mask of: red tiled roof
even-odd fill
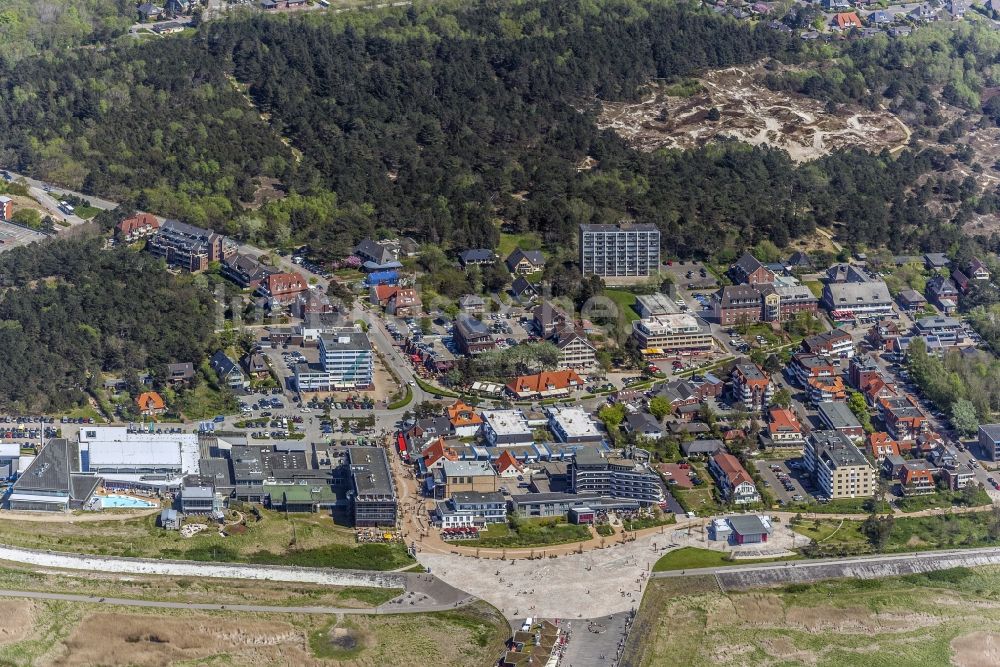
[[[136,398],[136,402],[141,411],[154,410],[161,410],[165,409],[165,403],[162,397],[155,391],[149,391],[141,394]]]
[[[769,412],[770,419],[769,430],[772,432],[800,432],[801,428],[800,424],[796,416],[791,410],[783,408],[772,408]]]
[[[383,284],[379,284],[374,288],[376,300],[383,305],[388,302],[391,297],[395,295],[399,288],[395,286]]]
[[[567,369],[559,371],[544,372],[533,375],[520,376],[506,386],[513,394],[538,393],[551,390],[566,389],[572,386],[582,385],[583,381],[575,371]]]
[[[150,227],[155,230],[159,228],[159,222],[154,215],[146,213],[140,213],[124,219],[116,225],[116,230],[123,235],[127,235],[138,229],[145,227]]]
[[[836,21],[838,26],[842,29],[846,27],[862,27],[862,21],[855,12],[846,12],[844,13],[840,13],[836,15]]]
[[[494,465],[498,473],[501,474],[512,467],[519,471],[523,470],[523,467],[509,451],[505,450],[496,461]]]
[[[752,479],[736,457],[731,454],[720,452],[713,456],[716,465],[726,476],[731,484],[734,488],[745,482],[752,484]]]
[[[442,458],[452,461],[458,460],[458,455],[451,449],[445,446],[444,439],[439,437],[424,449],[423,456],[425,466],[429,468]]]
[[[275,273],[268,275],[265,279],[265,283],[268,293],[273,296],[299,293],[308,289],[308,282],[298,273]]]

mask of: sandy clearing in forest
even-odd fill
[[[638,102],[604,102],[598,121],[599,127],[612,129],[640,150],[650,151],[662,148],[693,148],[724,137],[734,138],[755,145],[765,144],[786,150],[793,160],[800,162],[815,159],[841,147],[861,146],[870,150],[893,149],[905,145],[910,131],[899,118],[886,111],[871,111],[855,105],[841,105],[835,113],[829,113],[823,102],[797,94],[771,91],[757,80],[765,71],[761,65],[713,70],[697,80],[701,90],[688,97],[667,96],[667,88],[653,82],[645,98]],[[707,116],[712,107],[720,111],[720,119],[711,122]]]

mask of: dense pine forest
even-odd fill
[[[242,17],[207,23],[193,36],[98,50],[80,50],[0,67],[0,126],[12,128],[0,138],[0,164],[218,229],[238,237],[278,244],[309,243],[322,257],[339,257],[360,237],[386,230],[452,248],[496,245],[500,228],[538,231],[551,248],[568,247],[580,222],[653,221],[663,229],[667,252],[682,257],[730,254],[765,237],[781,245],[822,225],[839,224],[843,238],[874,247],[941,249],[958,235],[946,216],[929,214],[926,200],[947,187],[933,176],[951,166],[951,158],[937,151],[876,154],[845,150],[799,167],[782,151],[724,142],[697,150],[639,153],[613,133],[597,129],[594,113],[600,100],[636,99],[650,79],[677,79],[713,68],[768,59],[797,64],[799,74],[768,77],[772,87],[791,87],[836,104],[849,98],[872,105],[925,94],[913,81],[938,72],[923,52],[978,53],[984,57],[957,72],[959,94],[982,85],[992,43],[959,35],[934,47],[915,40],[911,47],[846,47],[852,57],[837,61],[840,46],[806,46],[796,37],[672,3],[617,0],[527,0],[515,3],[437,4],[376,12]],[[278,180],[290,196],[248,212],[244,207],[264,177]],[[892,67],[917,71],[902,78],[892,77]]]
[[[100,385],[102,371],[127,375],[149,368],[162,376],[166,364],[176,361],[201,361],[214,335],[213,305],[210,293],[190,276],[177,276],[166,272],[152,256],[126,249],[102,250],[103,238],[91,237],[54,241],[13,249],[0,255],[0,349],[4,350],[5,362],[0,370],[0,396],[6,409],[54,411],[85,403],[87,390]]]

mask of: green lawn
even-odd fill
[[[820,298],[822,297],[823,285],[820,281],[816,280],[811,281],[806,281],[802,283],[809,288],[815,297]]]
[[[38,549],[113,556],[178,559],[223,562],[236,562],[377,570],[390,570],[413,564],[403,544],[356,544],[354,529],[336,524],[329,517],[318,514],[286,515],[261,509],[262,520],[248,519],[245,532],[224,537],[211,527],[191,538],[182,538],[177,531],[166,531],[156,526],[157,516],[152,515],[137,519],[90,522],[82,526],[71,523],[44,523],[2,519],[0,523],[0,543]]]
[[[228,391],[216,391],[206,383],[202,382],[192,389],[181,393],[176,409],[188,419],[193,420],[205,419],[221,414],[230,414],[236,412],[238,406],[235,397]]]
[[[92,206],[84,205],[74,207],[74,214],[82,219],[88,220],[100,213],[101,209]]]
[[[737,330],[741,332],[744,337],[751,341],[755,341],[756,336],[760,336],[764,338],[765,342],[769,346],[777,345],[783,342],[781,339],[769,325],[758,323],[743,327],[737,327]]]
[[[480,533],[480,538],[476,540],[461,542],[465,545],[493,548],[509,548],[540,547],[586,541],[592,537],[588,526],[568,524],[562,518],[551,518],[529,519],[517,518],[510,524],[491,524],[488,529]]]
[[[825,519],[815,521],[811,520],[804,520],[793,525],[794,531],[821,543],[867,543],[867,539],[860,531],[861,522],[855,521],[841,521]]]
[[[412,401],[413,395],[412,389],[409,385],[405,385],[405,392],[404,396],[388,405],[388,410],[395,410],[400,409],[408,405]]]
[[[868,514],[871,510],[871,498],[865,497],[863,498],[848,498],[834,499],[824,503],[816,502],[789,503],[784,507],[784,511],[825,514]]]
[[[88,403],[87,405],[79,407],[67,413],[66,416],[73,418],[85,418],[83,419],[93,418],[96,423],[103,423],[104,421],[99,412],[90,405]]]
[[[888,540],[883,552],[898,552],[953,548],[990,546],[996,543],[989,537],[989,526],[992,519],[990,511],[959,514],[945,514],[926,517],[895,516]],[[820,519],[818,526],[814,520],[804,520],[793,527],[795,531],[814,539],[823,538],[822,546],[830,548],[866,546],[869,551],[872,547],[861,529],[863,522],[858,520],[843,521],[832,519]]]
[[[676,523],[676,520],[673,514],[662,514],[658,516],[649,516],[641,517],[631,521],[627,521],[623,522],[624,529],[628,531],[636,531]]]
[[[904,512],[914,512],[934,508],[945,508],[955,506],[983,506],[992,504],[988,493],[983,489],[979,489],[973,498],[967,499],[962,492],[943,491],[926,495],[904,497],[897,502],[897,506]]]
[[[756,563],[762,563],[783,560],[795,560],[798,556],[786,558],[748,559],[730,560],[726,552],[717,551],[692,547],[683,547],[665,554],[654,564],[653,571],[665,571],[694,569]]]
[[[630,322],[641,318],[635,310],[634,306],[636,294],[623,290],[604,289],[603,295],[611,299],[625,315]]]
[[[511,234],[501,233],[497,253],[502,261],[506,259],[515,249],[520,248],[526,250],[534,250],[541,249],[542,245],[540,236],[534,232],[527,232],[519,234]]]
[[[456,393],[430,384],[419,377],[415,377],[415,380],[418,386],[426,392],[442,397],[451,398],[456,398],[460,395]]]

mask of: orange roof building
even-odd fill
[[[151,391],[140,394],[136,399],[136,403],[142,415],[149,416],[161,414],[166,410],[165,402],[161,396],[156,391]]]
[[[515,477],[523,473],[524,467],[513,455],[509,450],[505,450],[497,459],[494,464],[498,474],[503,478]]]
[[[817,404],[821,402],[846,400],[847,396],[847,388],[841,376],[832,377],[810,378],[807,383],[808,387],[808,392],[810,401]]]
[[[425,470],[430,470],[443,467],[445,461],[457,461],[459,457],[457,453],[452,449],[446,446],[444,439],[439,437],[424,448],[422,455]]]
[[[447,416],[453,431],[460,437],[473,437],[483,424],[483,419],[473,408],[459,400],[447,408]]]
[[[844,30],[848,30],[854,28],[861,28],[863,24],[856,12],[844,12],[836,15],[835,20],[839,29]]]
[[[785,408],[772,408],[769,412],[768,434],[771,440],[775,445],[780,446],[785,443],[797,444],[802,442],[802,427],[794,412]]]
[[[936,489],[931,466],[925,460],[920,459],[912,461],[909,461],[905,464],[900,472],[900,481],[902,489],[904,495],[921,495],[933,493]]]
[[[147,213],[140,213],[124,219],[115,226],[116,235],[120,238],[126,241],[130,241],[150,235],[159,229],[159,222],[155,216]]]
[[[375,305],[386,306],[391,298],[399,291],[399,287],[385,284],[380,284],[375,286],[371,290],[371,300]]]
[[[882,432],[876,432],[868,435],[866,439],[866,453],[875,460],[881,463],[888,455],[900,455],[900,450],[899,443],[891,439],[888,433]]]
[[[726,502],[737,504],[744,504],[760,502],[761,498],[749,474],[734,455],[720,451],[710,459],[709,469],[716,481],[720,492]]]
[[[583,380],[575,371],[567,369],[558,371],[544,372],[532,375],[518,377],[507,385],[508,391],[519,399],[565,395],[577,387],[583,385]]]

